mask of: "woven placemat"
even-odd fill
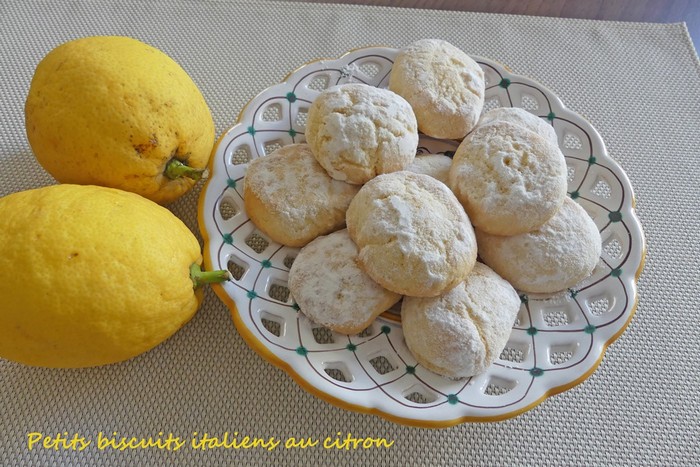
[[[185,328],[155,350],[122,364],[83,370],[46,370],[0,361],[0,465],[427,465],[698,464],[700,456],[697,434],[700,430],[700,348],[695,331],[700,320],[698,187],[700,183],[700,66],[684,25],[642,24],[287,2],[202,0],[143,1],[91,0],[73,2],[29,1],[0,3],[0,161],[0,195],[54,183],[33,158],[25,136],[23,105],[35,65],[49,50],[68,39],[95,34],[132,35],[161,49],[180,63],[198,83],[212,109],[218,134],[230,126],[248,100],[304,63],[322,57],[335,57],[352,48],[374,45],[399,47],[419,38],[440,36],[471,54],[493,59],[550,87],[568,107],[588,119],[601,134],[612,157],[620,163],[632,181],[648,248],[646,267],[639,282],[639,309],[625,333],[610,347],[599,369],[584,383],[513,419],[497,423],[467,424],[436,430],[412,428],[334,407],[303,391],[291,378],[259,357],[239,336],[223,303],[208,290],[201,311]],[[200,186],[169,207],[197,233],[196,207]],[[108,440],[152,437],[160,447],[118,450]],[[92,442],[80,452],[78,442],[28,446],[31,433]],[[390,446],[343,445],[347,437],[385,439]],[[204,449],[203,436],[228,437],[229,446]],[[307,448],[283,446],[290,437],[321,442]],[[261,440],[257,446],[245,448],[245,436]],[[184,445],[174,451],[176,436]]]

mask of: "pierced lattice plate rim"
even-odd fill
[[[482,375],[456,382],[436,375],[417,364],[404,343],[400,322],[388,311],[361,334],[344,337],[314,324],[299,313],[286,288],[287,272],[298,250],[274,243],[257,230],[245,213],[242,196],[246,163],[287,144],[303,142],[306,114],[317,93],[330,86],[353,80],[385,88],[397,49],[374,47],[350,51],[338,59],[313,61],[292,72],[285,81],[261,92],[245,106],[236,124],[219,138],[210,163],[209,176],[199,201],[199,226],[205,240],[204,261],[208,269],[229,269],[232,279],[213,288],[229,307],[235,325],[248,344],[270,362],[282,368],[304,388],[327,401],[347,409],[380,415],[396,422],[424,427],[443,427],[470,421],[493,421],[509,418],[533,408],[547,397],[570,388],[586,379],[600,364],[606,347],[623,332],[634,312],[637,300],[636,281],[643,267],[645,251],[643,231],[634,211],[634,193],[625,172],[608,154],[600,135],[584,118],[566,108],[557,96],[539,83],[513,73],[493,60],[475,57],[484,70],[487,84],[485,111],[498,106],[522,107],[553,125],[568,164],[568,194],[586,209],[602,233],[603,253],[593,275],[568,291],[553,295],[521,295],[522,305],[509,341],[499,359]],[[421,136],[418,153],[454,152],[459,143]]]

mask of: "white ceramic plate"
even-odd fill
[[[321,60],[303,66],[289,75],[285,81],[258,94],[242,111],[238,123],[220,137],[210,164],[210,175],[199,202],[199,224],[205,240],[204,258],[207,269],[230,269],[232,279],[215,287],[218,296],[229,305],[235,325],[248,344],[267,360],[287,371],[303,388],[332,403],[351,410],[374,413],[399,423],[438,428],[468,421],[492,421],[511,417],[530,409],[550,396],[574,386],[589,376],[601,362],[606,347],[622,333],[634,312],[637,298],[636,283],[645,255],[643,232],[635,214],[633,190],[623,170],[608,155],[601,137],[587,121],[566,108],[551,91],[526,77],[515,75],[491,60],[476,57],[485,72],[487,87],[484,111],[500,106],[522,107],[553,125],[568,165],[568,192],[592,216],[602,235],[603,253],[591,277],[564,293],[553,295],[522,295],[522,306],[508,343],[500,357],[484,374],[456,382],[436,375],[417,364],[404,343],[399,314],[387,312],[361,334],[352,336],[339,335],[312,323],[300,313],[286,290],[287,271],[298,250],[271,242],[248,220],[242,198],[246,163],[287,144],[303,142],[307,110],[320,91],[332,85],[354,81],[386,88],[397,49],[369,48],[350,51],[336,60]],[[458,142],[420,137],[419,153],[454,151]]]

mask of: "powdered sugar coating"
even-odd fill
[[[318,236],[344,228],[346,210],[360,187],[332,179],[318,163],[307,144],[294,144],[283,147],[264,157],[254,159],[249,164],[245,177],[244,200],[246,211],[254,224],[274,241],[290,246],[302,246]]]
[[[477,124],[484,104],[485,88],[484,73],[478,63],[461,50],[444,40],[432,39],[423,39],[412,43],[401,49],[395,60],[389,80],[389,88],[406,99],[414,109],[420,131],[432,137],[450,139],[462,139]]]
[[[389,291],[380,286],[361,270],[357,263],[358,250],[345,229],[324,236],[318,237],[300,250],[289,272],[288,284],[290,291],[301,311],[311,320],[332,330],[346,334],[354,334],[362,331],[381,313],[385,311],[401,299],[401,295]]]
[[[406,343],[418,362],[435,373],[452,378],[463,378],[483,373],[498,357],[507,343],[521,303],[518,295],[512,286],[484,264],[476,263],[472,271],[463,282],[439,297],[429,298],[405,297],[402,304],[402,327]]]
[[[414,160],[413,163],[406,168],[407,171],[428,175],[446,184],[448,180],[449,171],[452,164],[452,159],[444,154],[426,154],[424,155],[417,155]]]
[[[450,171],[448,183],[468,214],[475,227],[494,235],[515,235],[536,229],[554,215],[566,196],[567,181],[565,159],[559,148],[549,140],[522,126],[499,120],[480,125],[462,141],[455,154]]]
[[[594,222],[580,205],[567,197],[561,207],[553,217],[537,230],[519,235],[507,237],[488,234],[477,229],[476,233],[479,247],[479,253],[484,262],[521,291],[535,293],[554,293],[571,287],[591,274],[599,259],[602,247],[601,236]]]
[[[321,93],[314,101],[308,112],[306,131],[306,138],[316,158],[332,178],[354,184],[363,184],[377,175],[402,170],[412,162],[415,156],[418,142],[417,122],[412,108],[402,97],[388,90],[358,83],[350,83],[332,87]]]
[[[402,295],[417,296],[437,296],[462,281],[471,270],[476,260],[476,246],[474,232],[467,216],[457,200],[447,186],[427,175],[404,171],[378,176],[363,186],[351,203],[346,218],[350,236],[360,249],[359,256],[360,265],[367,274],[384,287]]]
[[[540,118],[524,109],[516,107],[497,107],[483,114],[479,121],[479,125],[485,125],[494,121],[504,121],[521,126],[540,135],[549,140],[554,144],[558,144],[558,139],[553,127]]]

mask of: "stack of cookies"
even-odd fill
[[[329,88],[320,94],[309,109],[305,144],[287,145],[269,156],[251,161],[246,173],[244,200],[247,213],[256,226],[276,242],[301,248],[290,270],[288,286],[301,311],[311,320],[340,333],[353,334],[362,331],[379,315],[400,301],[405,342],[419,363],[435,373],[455,379],[480,374],[498,358],[507,341],[521,303],[516,288],[526,292],[554,292],[570,287],[591,273],[601,252],[599,231],[584,210],[566,196],[566,165],[552,126],[521,109],[496,109],[482,115],[485,89],[483,70],[468,55],[445,41],[426,39],[407,45],[396,58],[387,90],[353,82]],[[453,160],[444,155],[416,156],[419,132],[432,137],[462,140]]]

